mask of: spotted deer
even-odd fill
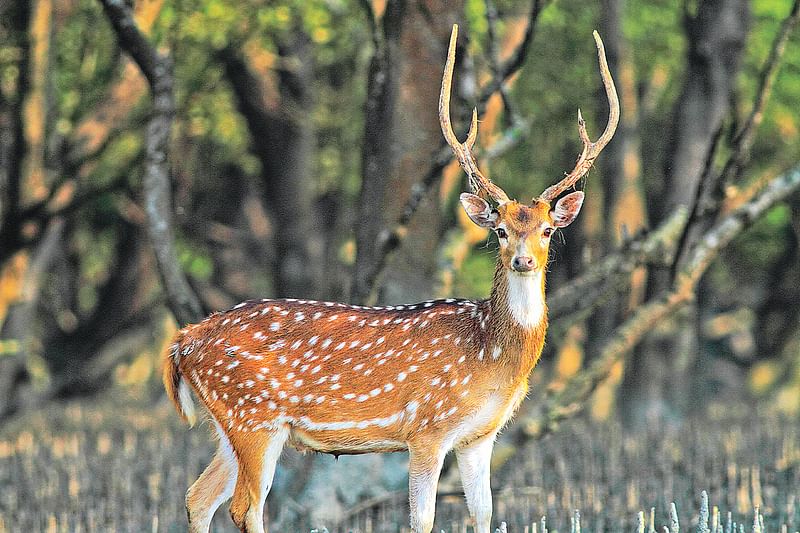
[[[242,532],[263,532],[263,509],[281,451],[287,442],[298,449],[335,454],[409,451],[410,526],[414,533],[428,533],[432,530],[438,478],[446,453],[455,451],[468,507],[477,533],[489,533],[492,508],[489,464],[495,437],[516,411],[528,391],[528,377],[540,357],[546,332],[545,273],[552,234],[576,219],[585,195],[578,190],[557,198],[588,172],[598,154],[612,137],[618,121],[619,105],[600,37],[594,32],[602,77],[610,107],[608,124],[598,141],[591,142],[579,111],[578,121],[583,150],[573,171],[530,203],[516,202],[481,173],[472,152],[477,134],[477,115],[474,111],[466,142],[459,142],[450,124],[449,105],[457,32],[453,26],[439,100],[439,115],[443,133],[468,177],[474,194],[461,193],[461,203],[472,222],[495,232],[500,246],[491,293],[487,300],[443,299],[408,305],[370,307],[297,299],[248,301],[180,330],[164,361],[164,385],[181,416],[192,424],[197,419],[191,393],[199,398],[218,436],[218,449],[209,466],[187,492],[186,503],[191,532],[207,532],[215,509],[232,496],[230,515]]]

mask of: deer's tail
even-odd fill
[[[168,396],[175,406],[181,418],[191,426],[195,424],[197,417],[194,403],[192,398],[191,387],[181,372],[179,366],[181,356],[185,348],[191,341],[184,332],[179,332],[164,357],[163,366],[163,383]]]

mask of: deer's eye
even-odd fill
[[[497,237],[500,239],[505,239],[507,238],[507,234],[505,230],[502,228],[497,228],[496,231]]]
[[[548,227],[543,230],[543,235],[545,238],[549,238],[551,235],[553,231],[553,228],[549,227]]]

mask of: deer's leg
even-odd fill
[[[437,487],[441,469],[447,450],[427,442],[426,445],[409,446],[409,487],[410,521],[412,533],[430,533],[433,528]]]
[[[289,433],[288,426],[281,429],[241,434],[231,440],[239,462],[239,473],[230,509],[232,519],[243,533],[263,533],[263,513],[265,500],[271,487],[277,463]]]
[[[218,428],[220,439],[218,449],[211,462],[187,492],[186,497],[186,508],[188,517],[190,533],[208,533],[213,516],[220,505],[232,496],[236,482],[238,469],[234,452],[223,432]]]
[[[489,533],[492,513],[492,496],[490,486],[490,464],[495,435],[492,434],[456,451],[457,462],[461,477],[469,512],[475,523],[475,533]]]

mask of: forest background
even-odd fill
[[[579,150],[575,108],[580,107],[594,138],[608,119],[591,31],[601,32],[620,95],[622,114],[618,133],[580,186],[588,195],[580,218],[554,240],[548,283],[551,324],[543,361],[533,375],[531,396],[496,454],[502,463],[578,414],[585,424],[615,424],[629,432],[681,430],[703,421],[741,428],[756,410],[790,436],[800,411],[800,174],[798,2],[727,0],[669,1],[493,0],[227,1],[9,0],[0,4],[0,437],[0,458],[53,441],[53,420],[98,448],[121,417],[149,432],[169,428],[170,438],[187,439],[167,407],[157,374],[164,347],[179,326],[249,298],[295,297],[387,305],[448,296],[484,298],[490,288],[496,241],[465,218],[456,199],[468,187],[441,136],[436,109],[447,40],[454,22],[462,26],[452,109],[461,136],[473,105],[480,114],[479,164],[512,198],[530,199],[571,169]],[[371,458],[373,488],[328,503],[336,520],[364,499],[402,485],[402,459]],[[336,468],[320,459],[305,462],[289,459],[284,486],[302,516],[315,473]],[[2,500],[0,523],[14,513],[13,500]],[[798,475],[796,444],[788,472]],[[719,482],[720,494],[740,482]],[[30,513],[30,525],[49,518]],[[71,502],[66,522],[81,505]],[[180,503],[182,487],[169,494]]]

